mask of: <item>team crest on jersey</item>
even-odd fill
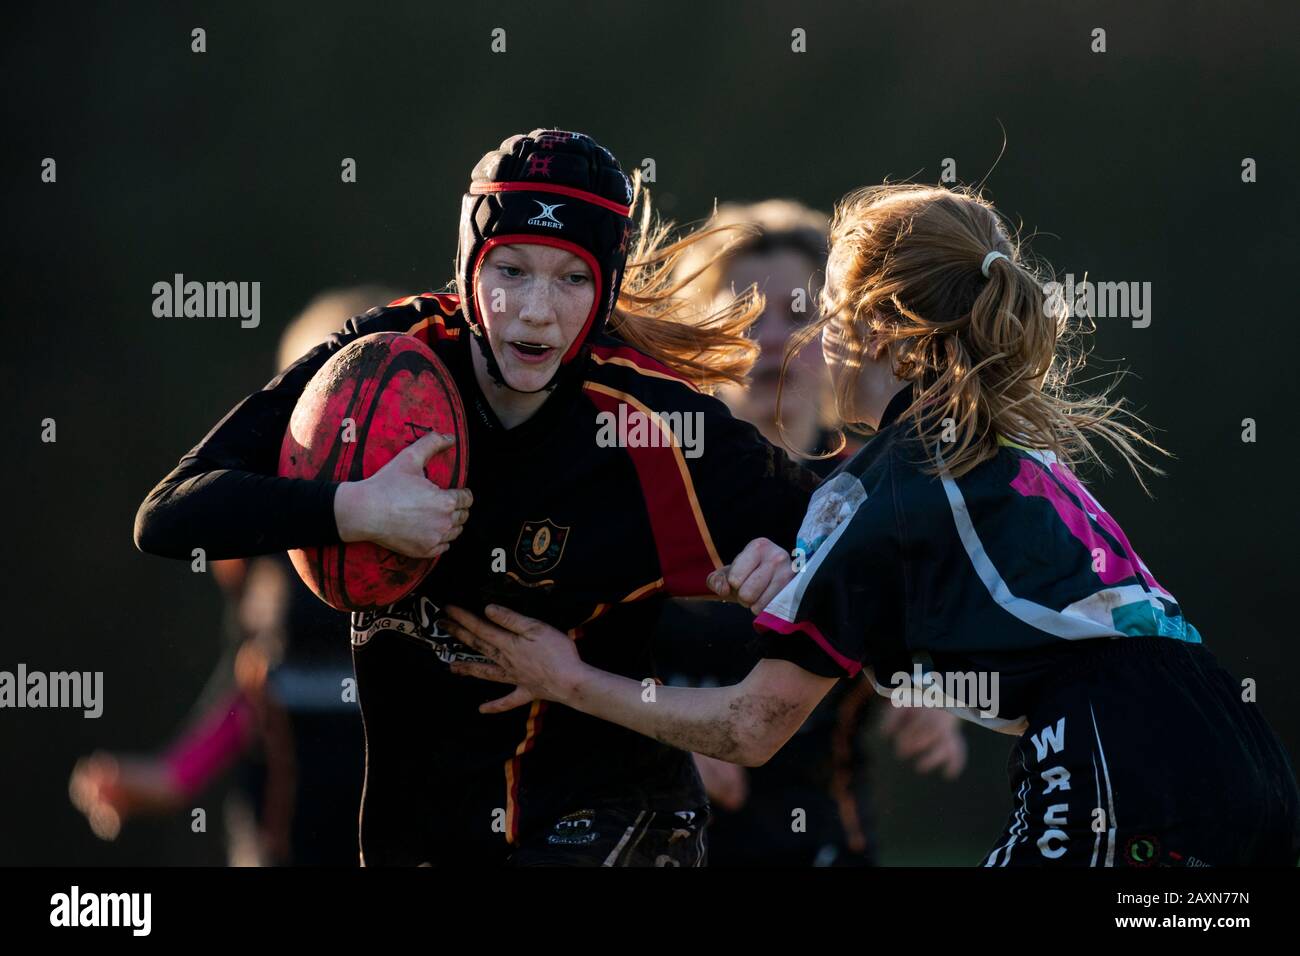
[[[561,559],[571,527],[560,526],[548,519],[537,521],[526,521],[522,527],[516,546],[515,555],[516,563],[528,574],[542,574],[550,571],[556,567]]]

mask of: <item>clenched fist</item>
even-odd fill
[[[707,579],[707,584],[713,592],[722,598],[742,604],[756,615],[762,612],[771,601],[793,578],[795,573],[791,556],[787,551],[768,539],[761,538],[750,541],[731,564],[712,572]]]

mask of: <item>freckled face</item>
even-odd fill
[[[535,244],[495,245],[486,256],[475,279],[475,293],[489,343],[509,387],[522,392],[533,392],[545,387],[554,374],[565,352],[581,332],[594,303],[595,289],[591,270],[583,259],[567,250]]]

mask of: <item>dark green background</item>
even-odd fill
[[[39,13],[9,12],[4,37],[6,523],[0,668],[104,670],[106,711],[98,722],[60,711],[0,711],[0,863],[220,862],[217,797],[205,797],[213,833],[191,835],[185,819],[132,825],[116,845],[100,844],[66,801],[66,777],[75,757],[97,746],[134,751],[161,745],[184,715],[218,654],[216,587],[184,565],[137,554],[130,523],[142,495],[228,407],[266,380],[281,327],[320,288],[373,280],[422,291],[450,278],[459,196],[473,161],[507,135],[545,124],[589,131],[631,167],[653,156],[661,205],[677,219],[696,220],[719,200],[790,196],[824,208],[850,188],[887,177],[937,181],[941,159],[953,156],[961,179],[979,181],[1009,139],[987,189],[1000,208],[1042,236],[1034,247],[1063,273],[1153,284],[1153,324],[1139,331],[1123,319],[1100,322],[1096,353],[1136,372],[1124,388],[1178,455],[1148,501],[1126,474],[1100,481],[1100,495],[1214,650],[1237,674],[1259,680],[1259,703],[1295,755],[1300,731],[1291,673],[1299,661],[1294,624],[1295,322],[1296,5],[1287,3],[1091,3],[799,4],[786,2],[400,4],[42,5]],[[970,729],[971,765],[960,784],[919,781],[884,761],[881,796],[887,862],[972,862],[993,840],[1010,805],[1002,774],[1010,740]],[[191,278],[262,282],[262,326],[243,330],[236,319],[154,319],[151,286],[179,272]],[[359,183],[340,184],[341,158],[358,160]],[[208,53],[190,53],[192,27],[207,28]],[[40,161],[58,160],[58,184],[39,182]],[[491,54],[489,31],[508,30],[508,53]],[[808,53],[790,53],[790,30],[807,29]],[[40,443],[40,420],[57,419],[58,443]],[[1259,183],[1241,183],[1241,159],[1258,160]],[[1091,29],[1107,29],[1108,53],[1090,53]],[[1242,444],[1242,418],[1258,421],[1258,443]]]

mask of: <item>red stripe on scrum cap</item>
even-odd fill
[[[543,245],[562,249],[578,256],[587,264],[592,273],[595,294],[591,309],[580,331],[561,358],[561,364],[569,364],[585,342],[602,301],[602,282],[600,269],[593,255],[587,250],[572,242],[554,237],[529,234],[511,234],[492,237],[485,241],[474,263],[471,280],[476,287],[478,276],[487,253],[496,245],[509,244],[522,244]],[[470,297],[477,313],[475,320],[482,323],[482,309],[476,294]]]
[[[501,182],[475,183],[470,186],[469,193],[477,195],[506,192],[531,192],[552,193],[582,200],[609,210],[625,218],[630,218],[631,212],[630,206],[620,204],[593,193],[572,187],[528,181],[530,182]]]

